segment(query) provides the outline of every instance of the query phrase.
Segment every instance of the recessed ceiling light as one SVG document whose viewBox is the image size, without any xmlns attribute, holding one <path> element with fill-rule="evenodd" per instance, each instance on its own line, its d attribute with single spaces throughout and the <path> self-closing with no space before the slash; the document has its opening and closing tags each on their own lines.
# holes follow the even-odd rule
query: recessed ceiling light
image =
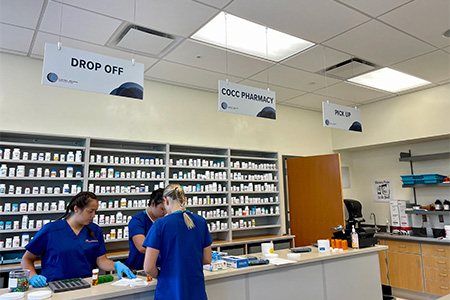
<svg viewBox="0 0 450 300">
<path fill-rule="evenodd" d="M 348 79 L 348 81 L 367 86 L 386 91 L 394 93 L 410 89 L 419 87 L 425 85 L 430 84 L 430 82 L 395 70 L 388 68 L 383 68 L 378 70 L 374 71 L 361 75 Z"/>
<path fill-rule="evenodd" d="M 247 54 L 278 62 L 290 56 L 313 46 L 314 44 L 296 37 L 277 31 L 229 14 L 222 12 L 204 26 L 191 37 L 193 39 Z"/>
</svg>

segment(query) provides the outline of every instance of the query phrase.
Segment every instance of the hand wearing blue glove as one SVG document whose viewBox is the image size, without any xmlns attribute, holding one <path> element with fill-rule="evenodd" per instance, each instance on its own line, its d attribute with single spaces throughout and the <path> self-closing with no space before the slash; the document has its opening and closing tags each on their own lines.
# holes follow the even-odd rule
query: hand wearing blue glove
<svg viewBox="0 0 450 300">
<path fill-rule="evenodd" d="M 42 275 L 37 275 L 37 274 L 33 276 L 32 276 L 30 280 L 30 284 L 34 287 L 38 288 L 43 287 L 45 287 L 47 283 L 47 279 L 46 277 Z"/>
<path fill-rule="evenodd" d="M 125 274 L 129 279 L 133 279 L 137 277 L 131 272 L 131 271 L 128 267 L 119 261 L 118 261 L 114 263 L 114 266 L 116 269 L 118 276 L 119 279 L 122 279 L 122 273 L 126 273 Z"/>
</svg>

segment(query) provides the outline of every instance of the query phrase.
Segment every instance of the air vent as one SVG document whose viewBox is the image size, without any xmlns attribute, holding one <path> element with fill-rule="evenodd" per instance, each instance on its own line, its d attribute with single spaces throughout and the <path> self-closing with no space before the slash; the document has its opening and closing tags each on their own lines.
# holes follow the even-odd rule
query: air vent
<svg viewBox="0 0 450 300">
<path fill-rule="evenodd" d="M 123 29 L 119 30 L 110 40 L 108 44 L 111 47 L 130 52 L 146 56 L 155 57 L 160 58 L 168 51 L 177 45 L 181 40 L 181 39 L 172 35 L 151 29 L 131 24 L 127 24 L 126 26 L 122 26 Z"/>
<path fill-rule="evenodd" d="M 335 77 L 341 79 L 348 79 L 374 70 L 378 68 L 378 66 L 370 62 L 357 58 L 354 58 L 347 60 L 332 66 L 331 66 L 324 70 L 319 71 L 318 73 L 324 75 Z"/>
</svg>

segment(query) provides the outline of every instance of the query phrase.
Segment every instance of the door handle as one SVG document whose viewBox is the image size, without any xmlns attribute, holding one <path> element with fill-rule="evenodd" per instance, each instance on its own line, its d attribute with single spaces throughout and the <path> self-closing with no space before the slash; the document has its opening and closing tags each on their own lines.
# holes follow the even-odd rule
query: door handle
<svg viewBox="0 0 450 300">
<path fill-rule="evenodd" d="M 438 276 L 445 277 L 449 276 L 447 275 L 449 274 L 439 273 Z"/>
<path fill-rule="evenodd" d="M 441 289 L 445 289 L 447 290 L 450 288 L 446 286 L 440 286 Z"/>
<path fill-rule="evenodd" d="M 400 245 L 402 244 L 398 245 L 399 248 L 406 248 L 406 245 Z"/>
<path fill-rule="evenodd" d="M 441 252 L 445 252 L 445 249 L 436 249 L 436 251 Z"/>
<path fill-rule="evenodd" d="M 438 264 L 446 264 L 446 262 L 444 261 L 437 261 Z"/>
</svg>

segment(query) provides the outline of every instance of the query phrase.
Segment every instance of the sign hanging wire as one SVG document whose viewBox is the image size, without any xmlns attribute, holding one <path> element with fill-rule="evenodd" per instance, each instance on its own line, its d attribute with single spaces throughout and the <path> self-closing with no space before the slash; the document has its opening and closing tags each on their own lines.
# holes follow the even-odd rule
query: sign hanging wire
<svg viewBox="0 0 450 300">
<path fill-rule="evenodd" d="M 357 108 L 357 106 L 355 90 L 356 87 L 353 85 L 351 86 L 353 86 L 352 90 L 353 100 L 355 107 L 355 111 Z M 354 58 L 352 55 L 351 59 L 352 69 L 351 67 L 352 71 L 352 79 L 354 76 L 354 66 L 353 61 L 354 63 Z"/>
<path fill-rule="evenodd" d="M 64 0 L 63 1 L 61 5 L 60 16 L 60 20 L 59 37 L 58 45 L 58 50 L 61 50 L 62 46 L 61 38 L 62 34 L 62 30 L 63 16 Z"/>
<path fill-rule="evenodd" d="M 132 28 L 134 29 L 133 34 L 133 45 L 132 62 L 133 67 L 135 64 L 135 58 L 136 40 L 136 0 L 134 0 L 134 9 L 133 13 L 134 15 L 133 22 L 133 26 Z"/>
<path fill-rule="evenodd" d="M 226 60 L 226 79 L 227 85 L 229 81 L 228 76 L 229 69 L 228 63 L 229 65 L 228 58 L 228 39 L 227 26 L 228 28 L 227 19 L 227 13 L 224 13 L 225 29 L 225 42 Z"/>
<path fill-rule="evenodd" d="M 266 74 L 267 87 L 267 91 L 270 92 L 269 83 L 269 65 L 268 48 L 268 29 L 269 28 L 265 27 L 266 39 L 266 61 L 267 65 Z"/>
<path fill-rule="evenodd" d="M 324 67 L 325 79 L 326 91 L 327 103 L 329 103 L 329 96 L 328 85 L 327 70 L 326 55 L 325 46 L 322 46 L 323 59 Z"/>
</svg>

